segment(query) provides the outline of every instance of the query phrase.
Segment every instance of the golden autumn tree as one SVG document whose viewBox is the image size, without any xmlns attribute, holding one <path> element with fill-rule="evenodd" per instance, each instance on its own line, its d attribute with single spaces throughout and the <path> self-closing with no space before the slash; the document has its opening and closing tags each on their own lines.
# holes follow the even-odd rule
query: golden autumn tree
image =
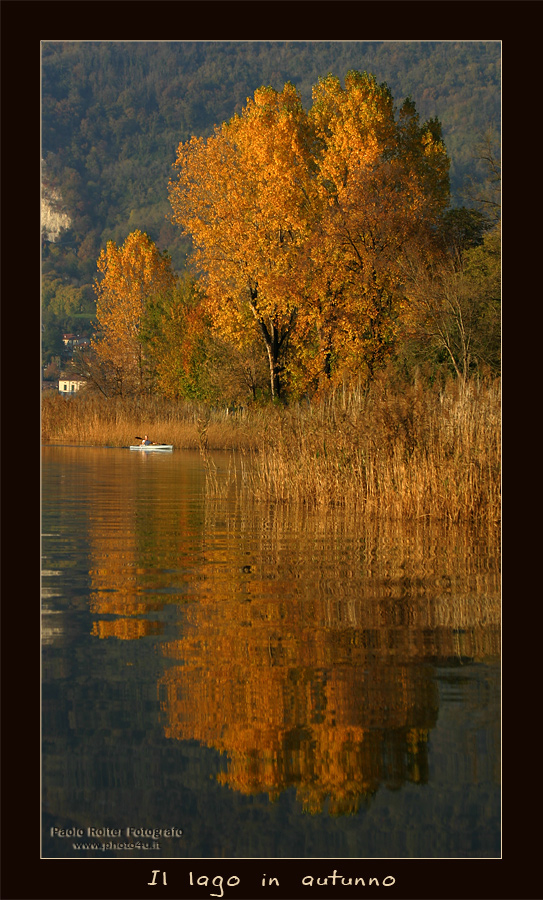
<svg viewBox="0 0 543 900">
<path fill-rule="evenodd" d="M 306 114 L 297 91 L 290 83 L 279 93 L 270 87 L 257 90 L 240 115 L 221 125 L 208 140 L 194 138 L 177 148 L 177 176 L 169 185 L 173 218 L 193 240 L 193 261 L 202 272 L 215 326 L 240 345 L 252 341 L 258 333 L 268 353 L 272 396 L 281 396 L 287 384 L 299 393 L 315 387 L 323 377 L 371 377 L 393 348 L 403 299 L 399 261 L 407 245 L 430 233 L 449 200 L 449 164 L 437 119 L 421 124 L 413 102 L 408 98 L 397 113 L 388 87 L 366 73 L 348 72 L 344 87 L 330 74 L 314 88 L 312 109 Z"/>
<path fill-rule="evenodd" d="M 174 220 L 192 239 L 194 248 L 193 261 L 202 274 L 214 323 L 221 335 L 239 346 L 246 346 L 257 339 L 264 344 L 269 362 L 271 395 L 278 398 L 284 393 L 282 375 L 287 349 L 295 328 L 300 300 L 299 268 L 302 248 L 310 232 L 315 184 L 312 174 L 312 137 L 299 94 L 291 84 L 286 84 L 281 93 L 269 88 L 260 88 L 241 113 L 217 128 L 207 140 L 194 137 L 179 146 L 176 159 L 177 177 L 168 184 Z"/>
<path fill-rule="evenodd" d="M 110 374 L 108 391 L 122 396 L 143 391 L 147 388 L 148 374 L 140 330 L 147 306 L 151 299 L 171 290 L 176 280 L 168 253 L 161 253 L 147 234 L 137 230 L 128 235 L 123 245 L 119 247 L 114 241 L 110 241 L 100 255 L 97 264 L 101 278 L 96 279 L 94 289 L 97 296 L 97 318 L 99 334 L 92 344 L 98 360 Z"/>
<path fill-rule="evenodd" d="M 393 348 L 398 318 L 403 300 L 399 262 L 408 244 L 429 235 L 449 201 L 449 164 L 437 119 L 421 124 L 413 102 L 407 98 L 397 115 L 389 88 L 366 73 L 348 72 L 344 89 L 333 75 L 321 80 L 313 91 L 313 104 L 310 115 L 315 131 L 318 160 L 318 186 L 321 214 L 312 242 L 310 275 L 314 300 L 308 325 L 319 335 L 313 351 L 314 375 L 350 372 L 369 379 Z"/>
</svg>

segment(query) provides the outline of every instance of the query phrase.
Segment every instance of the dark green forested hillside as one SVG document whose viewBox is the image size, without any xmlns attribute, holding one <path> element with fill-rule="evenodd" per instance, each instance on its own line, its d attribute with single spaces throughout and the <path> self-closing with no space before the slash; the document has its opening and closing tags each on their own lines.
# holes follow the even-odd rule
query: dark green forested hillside
<svg viewBox="0 0 543 900">
<path fill-rule="evenodd" d="M 55 351 L 51 328 L 70 327 L 78 316 L 92 315 L 94 300 L 91 285 L 96 272 L 96 258 L 109 239 L 122 242 L 133 229 L 145 230 L 162 250 L 168 249 L 178 270 L 183 268 L 187 245 L 171 222 L 167 188 L 178 144 L 194 134 L 207 136 L 215 125 L 239 112 L 256 88 L 267 83 L 278 89 L 288 80 L 298 88 L 306 105 L 310 106 L 312 86 L 330 71 L 342 79 L 349 69 L 372 72 L 379 81 L 387 81 L 398 106 L 410 94 L 423 120 L 435 115 L 442 121 L 445 142 L 451 161 L 452 201 L 459 206 L 466 177 L 479 178 L 473 147 L 479 135 L 491 125 L 499 131 L 501 45 L 497 42 L 120 42 L 44 42 L 42 51 L 42 155 L 44 162 L 44 184 L 55 210 L 68 216 L 71 224 L 52 239 L 43 241 L 44 323 L 50 327 L 46 350 Z"/>
</svg>

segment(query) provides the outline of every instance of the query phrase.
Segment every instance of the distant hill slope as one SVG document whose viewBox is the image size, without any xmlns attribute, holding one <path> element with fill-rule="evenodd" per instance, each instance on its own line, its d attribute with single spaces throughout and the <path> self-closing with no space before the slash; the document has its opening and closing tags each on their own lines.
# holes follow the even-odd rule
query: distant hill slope
<svg viewBox="0 0 543 900">
<path fill-rule="evenodd" d="M 397 105 L 410 93 L 423 120 L 437 114 L 443 125 L 445 141 L 452 161 L 452 195 L 458 204 L 464 177 L 478 175 L 472 159 L 474 142 L 490 123 L 499 128 L 501 46 L 496 42 L 46 42 L 42 51 L 42 154 L 44 161 L 44 183 L 57 199 L 57 213 L 68 217 L 70 227 L 54 235 L 56 242 L 44 242 L 44 275 L 68 279 L 74 286 L 90 285 L 95 275 L 97 256 L 109 238 L 122 242 L 135 227 L 147 231 L 160 248 L 169 250 L 178 269 L 182 268 L 187 246 L 168 220 L 167 186 L 178 143 L 194 134 L 206 136 L 219 123 L 239 112 L 256 88 L 266 83 L 280 89 L 286 81 L 293 81 L 309 107 L 312 86 L 329 71 L 342 78 L 349 69 L 365 70 L 388 83 Z"/>
</svg>

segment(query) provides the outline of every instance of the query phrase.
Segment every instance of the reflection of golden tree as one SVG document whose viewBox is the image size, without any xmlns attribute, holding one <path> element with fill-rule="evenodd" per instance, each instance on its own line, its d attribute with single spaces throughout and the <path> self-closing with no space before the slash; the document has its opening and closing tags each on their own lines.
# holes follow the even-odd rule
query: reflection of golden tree
<svg viewBox="0 0 543 900">
<path fill-rule="evenodd" d="M 158 634 L 162 632 L 162 627 L 160 623 L 151 621 L 145 619 L 123 618 L 118 618 L 111 621 L 103 620 L 93 623 L 92 635 L 102 638 L 114 637 L 123 640 L 133 640 L 154 634 Z"/>
<path fill-rule="evenodd" d="M 327 801 L 331 813 L 351 813 L 382 784 L 397 788 L 407 780 L 420 783 L 427 777 L 427 735 L 437 719 L 437 690 L 430 661 L 468 656 L 479 659 L 499 656 L 499 579 L 490 564 L 483 571 L 473 558 L 473 544 L 467 536 L 463 572 L 458 572 L 458 534 L 443 542 L 443 535 L 390 533 L 376 536 L 367 528 L 357 547 L 348 546 L 349 534 L 320 523 L 292 521 L 288 512 L 270 518 L 244 508 L 242 528 L 216 507 L 216 518 L 207 525 L 223 531 L 216 555 L 209 546 L 201 569 L 202 589 L 200 600 L 187 611 L 187 626 L 181 640 L 165 645 L 166 654 L 184 663 L 166 672 L 159 687 L 168 736 L 177 740 L 195 739 L 228 755 L 229 764 L 220 781 L 241 792 L 266 792 L 273 798 L 292 785 L 307 811 L 319 811 Z"/>
<path fill-rule="evenodd" d="M 282 632 L 266 611 L 268 603 L 227 602 L 218 597 L 194 607 L 188 616 L 195 627 L 183 640 L 168 645 L 167 653 L 184 661 L 184 666 L 170 669 L 162 679 L 160 694 L 168 720 L 166 735 L 178 739 L 196 739 L 231 756 L 228 772 L 221 776 L 222 782 L 245 793 L 266 791 L 272 798 L 293 785 L 307 810 L 319 811 L 329 796 L 331 812 L 351 812 L 383 782 L 392 784 L 422 780 L 426 769 L 426 735 L 435 722 L 437 707 L 436 689 L 428 669 L 418 661 L 396 662 L 393 655 L 385 652 L 376 658 L 362 646 L 364 635 L 320 627 L 315 619 L 309 622 L 302 603 L 290 603 L 290 616 Z M 354 647 L 358 637 L 360 645 L 347 664 L 346 646 Z M 277 619 L 285 618 L 282 603 L 276 602 Z"/>
<path fill-rule="evenodd" d="M 195 739 L 226 754 L 230 761 L 220 781 L 239 792 L 266 792 L 273 798 L 292 786 L 305 809 L 316 812 L 326 804 L 332 813 L 351 813 L 382 784 L 393 786 L 426 780 L 427 737 L 437 718 L 437 693 L 431 663 L 442 659 L 499 657 L 499 577 L 495 553 L 462 532 L 440 533 L 427 526 L 405 530 L 369 521 L 355 527 L 340 514 L 321 519 L 300 511 L 209 503 L 205 508 L 205 520 L 190 517 L 190 505 L 174 501 L 191 490 L 184 480 L 195 476 L 178 466 L 173 483 L 167 479 L 165 467 L 120 467 L 106 506 L 89 510 L 91 602 L 96 637 L 130 640 L 160 633 L 162 625 L 148 614 L 184 600 L 182 637 L 163 646 L 165 654 L 182 663 L 167 669 L 158 686 L 168 734 L 172 739 Z M 182 595 L 175 594 L 175 584 L 184 584 Z"/>
</svg>

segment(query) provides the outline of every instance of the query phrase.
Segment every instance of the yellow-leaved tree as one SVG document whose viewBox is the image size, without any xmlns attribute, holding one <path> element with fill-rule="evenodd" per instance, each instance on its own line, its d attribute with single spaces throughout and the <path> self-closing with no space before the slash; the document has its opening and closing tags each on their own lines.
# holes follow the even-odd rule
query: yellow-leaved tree
<svg viewBox="0 0 543 900">
<path fill-rule="evenodd" d="M 150 388 L 149 372 L 140 333 L 141 325 L 149 302 L 172 289 L 175 282 L 175 277 L 168 254 L 160 252 L 149 236 L 138 229 L 128 235 L 123 245 L 119 247 L 114 241 L 110 241 L 100 255 L 97 264 L 100 275 L 93 284 L 97 297 L 97 315 L 98 333 L 92 342 L 93 350 L 107 375 L 103 382 L 105 394 L 123 396 L 144 392 Z"/>
<path fill-rule="evenodd" d="M 257 339 L 263 342 L 268 356 L 272 397 L 280 398 L 284 387 L 282 377 L 287 348 L 293 336 L 301 300 L 299 271 L 303 246 L 310 234 L 316 184 L 312 174 L 312 133 L 298 93 L 291 84 L 286 84 L 281 93 L 267 87 L 257 90 L 241 113 L 217 128 L 207 140 L 194 137 L 179 146 L 175 164 L 179 173 L 168 185 L 174 219 L 192 239 L 194 248 L 193 261 L 202 275 L 213 321 L 223 338 L 244 347 Z"/>
<path fill-rule="evenodd" d="M 369 380 L 393 349 L 404 296 L 402 291 L 401 256 L 412 242 L 427 241 L 449 200 L 449 163 L 437 119 L 421 124 L 412 101 L 407 98 L 397 115 L 389 88 L 366 73 L 348 72 L 343 89 L 338 79 L 331 75 L 321 80 L 313 91 L 313 104 L 310 115 L 315 131 L 318 168 L 318 186 L 321 214 L 312 240 L 310 275 L 314 302 L 310 311 L 319 340 L 313 347 L 314 375 L 354 376 Z"/>
<path fill-rule="evenodd" d="M 176 159 L 177 175 L 168 186 L 174 219 L 193 240 L 193 262 L 202 274 L 213 321 L 222 336 L 243 345 L 260 338 L 268 354 L 272 397 L 281 397 L 287 385 L 295 394 L 313 390 L 323 381 L 341 377 L 370 379 L 393 349 L 404 298 L 399 260 L 411 242 L 429 238 L 449 200 L 449 164 L 437 119 L 421 124 L 412 101 L 407 99 L 397 114 L 389 88 L 367 73 L 349 72 L 344 87 L 330 74 L 314 87 L 312 108 L 306 114 L 297 90 L 289 83 L 279 93 L 270 87 L 258 89 L 240 114 L 222 125 L 206 140 L 194 137 L 179 146 Z"/>
</svg>

